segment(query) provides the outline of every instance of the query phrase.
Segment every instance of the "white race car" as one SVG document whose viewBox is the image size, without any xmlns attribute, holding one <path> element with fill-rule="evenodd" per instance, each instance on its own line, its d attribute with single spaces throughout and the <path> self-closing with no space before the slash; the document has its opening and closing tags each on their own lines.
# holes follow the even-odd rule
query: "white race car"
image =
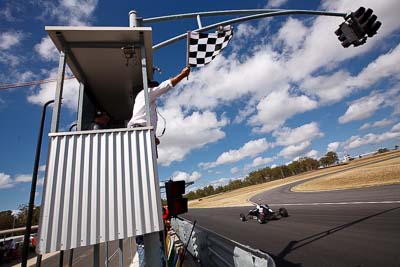
<svg viewBox="0 0 400 267">
<path fill-rule="evenodd" d="M 258 223 L 262 224 L 268 221 L 269 220 L 276 220 L 281 218 L 282 217 L 287 217 L 289 216 L 288 212 L 285 207 L 280 208 L 278 212 L 273 211 L 267 204 L 260 204 L 255 206 L 255 208 L 250 210 L 246 216 L 243 212 L 240 215 L 240 220 L 242 221 L 246 221 L 249 219 L 253 219 L 257 220 Z"/>
</svg>

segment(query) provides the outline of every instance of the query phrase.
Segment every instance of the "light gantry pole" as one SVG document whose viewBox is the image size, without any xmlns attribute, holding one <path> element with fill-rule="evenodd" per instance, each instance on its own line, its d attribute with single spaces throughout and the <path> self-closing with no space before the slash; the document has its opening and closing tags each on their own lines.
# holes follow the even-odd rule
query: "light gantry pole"
<svg viewBox="0 0 400 267">
<path fill-rule="evenodd" d="M 258 19 L 277 16 L 292 15 L 305 15 L 324 16 L 328 16 L 343 17 L 344 18 L 349 14 L 345 13 L 322 11 L 304 10 L 265 9 L 254 9 L 252 10 L 235 10 L 215 11 L 191 13 L 171 15 L 151 18 L 143 19 L 142 22 L 144 24 L 154 23 L 181 19 L 196 18 L 198 23 L 199 28 L 192 31 L 196 32 L 203 32 L 222 26 Z M 216 16 L 224 16 L 227 15 L 247 15 L 239 18 L 230 19 L 203 27 L 200 19 L 201 17 Z M 153 46 L 153 51 L 155 51 L 166 46 L 181 40 L 187 38 L 187 34 L 186 32 L 172 38 L 157 44 Z"/>
</svg>

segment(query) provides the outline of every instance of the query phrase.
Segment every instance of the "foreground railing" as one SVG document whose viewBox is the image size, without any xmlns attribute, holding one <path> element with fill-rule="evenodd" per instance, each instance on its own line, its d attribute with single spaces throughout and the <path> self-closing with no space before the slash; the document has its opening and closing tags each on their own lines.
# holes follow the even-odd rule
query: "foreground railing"
<svg viewBox="0 0 400 267">
<path fill-rule="evenodd" d="M 226 238 L 216 233 L 202 227 L 196 225 L 194 229 L 188 245 L 188 250 L 202 266 L 216 266 L 220 267 L 227 266 L 252 266 L 275 267 L 275 264 L 272 258 L 267 254 L 263 252 L 244 245 L 232 240 Z M 171 225 L 183 243 L 187 243 L 192 229 L 193 225 L 190 221 L 177 219 L 171 219 Z"/>
</svg>

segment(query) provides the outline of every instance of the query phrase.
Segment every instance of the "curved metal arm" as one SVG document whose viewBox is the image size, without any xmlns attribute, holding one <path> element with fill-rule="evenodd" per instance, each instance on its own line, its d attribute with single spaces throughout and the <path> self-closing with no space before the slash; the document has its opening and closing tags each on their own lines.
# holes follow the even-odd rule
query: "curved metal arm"
<svg viewBox="0 0 400 267">
<path fill-rule="evenodd" d="M 295 14 L 308 15 L 320 15 L 327 16 L 346 17 L 346 13 L 329 12 L 323 11 L 301 10 L 276 10 L 272 11 L 267 9 L 262 12 L 262 10 L 257 10 L 254 12 L 259 14 L 227 20 L 194 30 L 196 32 L 202 32 L 210 30 L 218 27 L 250 20 L 269 17 Z M 188 14 L 183 14 L 170 16 L 160 17 L 144 20 L 144 22 L 156 22 L 168 20 L 185 18 L 194 17 L 202 13 L 190 13 Z M 162 42 L 153 46 L 153 52 L 159 49 L 175 42 L 186 38 L 187 32 Z M 234 11 L 220 11 L 219 15 L 223 14 L 224 15 L 239 14 L 240 10 Z M 212 16 L 211 12 L 203 12 L 204 15 Z M 243 10 L 243 12 L 251 12 L 248 10 Z"/>
<path fill-rule="evenodd" d="M 279 11 L 284 11 L 281 9 L 252 9 L 248 10 L 234 10 L 214 11 L 200 12 L 192 13 L 178 14 L 158 17 L 143 19 L 143 23 L 153 23 L 166 21 L 180 19 L 192 18 L 196 18 L 198 16 L 205 17 L 210 16 L 214 16 L 235 15 L 254 14 L 269 13 Z"/>
</svg>

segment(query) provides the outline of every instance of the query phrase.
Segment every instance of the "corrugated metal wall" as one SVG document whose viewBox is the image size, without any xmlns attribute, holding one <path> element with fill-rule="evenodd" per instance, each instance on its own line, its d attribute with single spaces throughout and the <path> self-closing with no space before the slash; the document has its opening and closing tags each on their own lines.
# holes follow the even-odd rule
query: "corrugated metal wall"
<svg viewBox="0 0 400 267">
<path fill-rule="evenodd" d="M 143 130 L 125 129 L 90 132 L 60 133 L 50 134 L 51 139 L 42 199 L 42 205 L 39 228 L 39 244 L 36 251 L 41 254 L 130 237 L 163 230 L 160 194 L 155 152 L 152 129 Z"/>
</svg>

